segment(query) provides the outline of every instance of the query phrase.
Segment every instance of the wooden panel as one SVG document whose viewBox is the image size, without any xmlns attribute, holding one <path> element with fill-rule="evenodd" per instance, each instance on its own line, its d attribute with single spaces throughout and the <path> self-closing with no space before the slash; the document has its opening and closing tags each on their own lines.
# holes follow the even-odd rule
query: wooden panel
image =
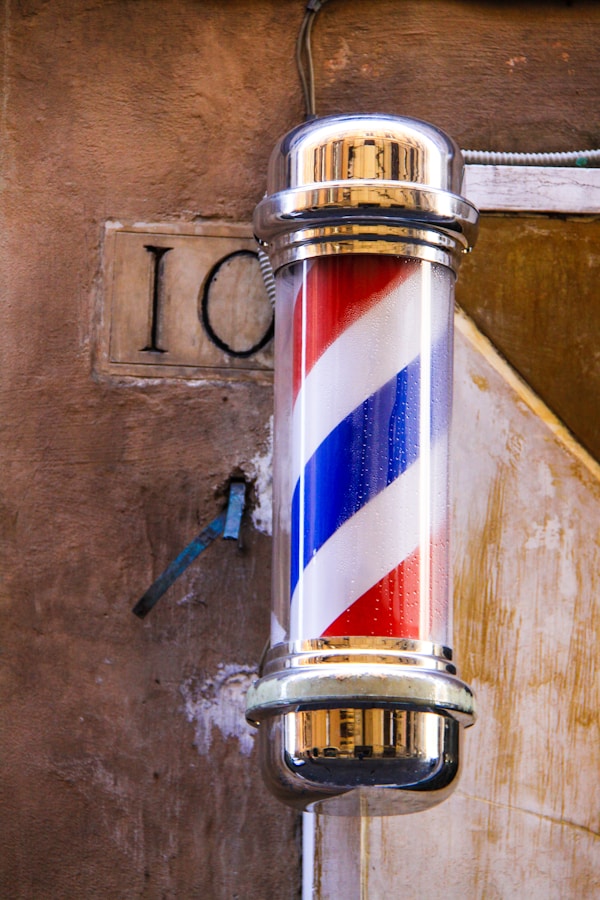
<svg viewBox="0 0 600 900">
<path fill-rule="evenodd" d="M 597 674 L 597 646 L 600 639 L 600 469 L 570 437 L 538 399 L 513 374 L 467 320 L 460 319 L 456 351 L 456 407 L 454 425 L 454 550 L 457 656 L 462 675 L 477 689 L 479 720 L 466 734 L 463 776 L 455 795 L 436 809 L 413 816 L 369 820 L 358 835 L 352 821 L 346 826 L 362 862 L 353 896 L 373 900 L 401 893 L 409 899 L 542 897 L 555 899 L 597 897 L 600 889 L 598 758 L 600 683 Z M 338 834 L 341 825 L 322 816 L 319 825 L 324 846 L 336 856 L 327 833 Z M 317 897 L 335 898 L 336 872 L 330 867 Z M 347 861 L 338 855 L 338 867 L 343 870 Z"/>
<path fill-rule="evenodd" d="M 482 211 L 509 212 L 576 214 L 600 215 L 600 168 L 550 166 L 547 160 L 538 165 L 473 165 L 468 163 L 465 167 L 462 194 Z"/>
</svg>

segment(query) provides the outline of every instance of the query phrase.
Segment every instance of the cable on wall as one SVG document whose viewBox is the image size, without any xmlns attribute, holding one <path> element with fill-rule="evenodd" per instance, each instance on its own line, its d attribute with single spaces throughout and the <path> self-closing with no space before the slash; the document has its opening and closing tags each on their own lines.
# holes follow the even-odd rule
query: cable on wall
<svg viewBox="0 0 600 900">
<path fill-rule="evenodd" d="M 272 308 L 275 308 L 275 302 L 276 288 L 274 276 L 270 261 L 268 256 L 262 247 L 258 246 L 257 252 L 259 265 L 261 274 L 268 298 Z"/>
<path fill-rule="evenodd" d="M 575 166 L 584 167 L 591 163 L 600 162 L 600 149 L 558 152 L 507 152 L 472 150 L 462 150 L 462 154 L 466 164 L 476 165 L 541 166 Z"/>
<path fill-rule="evenodd" d="M 315 18 L 322 7 L 329 0 L 309 0 L 299 32 L 296 44 L 296 62 L 300 79 L 305 102 L 306 120 L 316 118 L 316 108 L 314 82 L 314 70 L 312 54 L 311 33 Z"/>
</svg>

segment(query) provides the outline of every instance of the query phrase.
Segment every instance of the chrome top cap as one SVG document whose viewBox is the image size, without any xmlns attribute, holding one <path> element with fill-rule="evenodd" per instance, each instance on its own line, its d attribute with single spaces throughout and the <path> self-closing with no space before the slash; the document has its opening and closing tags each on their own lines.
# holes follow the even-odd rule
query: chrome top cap
<svg viewBox="0 0 600 900">
<path fill-rule="evenodd" d="M 443 190 L 458 194 L 462 189 L 463 162 L 460 150 L 453 140 L 435 126 L 415 119 L 385 115 L 357 115 L 332 116 L 303 123 L 281 138 L 274 148 L 270 159 L 267 183 L 267 194 L 274 194 L 285 190 L 332 182 L 361 179 L 406 182 Z"/>
<path fill-rule="evenodd" d="M 462 185 L 463 163 L 460 151 L 454 142 L 436 127 L 418 120 L 384 115 L 340 115 L 304 122 L 279 140 L 270 158 L 266 197 L 256 208 L 254 219 L 255 235 L 267 249 L 273 268 L 313 257 L 353 253 L 386 254 L 416 258 L 447 266 L 457 272 L 462 254 L 471 250 L 476 238 L 478 213 L 474 206 L 459 195 Z"/>
</svg>

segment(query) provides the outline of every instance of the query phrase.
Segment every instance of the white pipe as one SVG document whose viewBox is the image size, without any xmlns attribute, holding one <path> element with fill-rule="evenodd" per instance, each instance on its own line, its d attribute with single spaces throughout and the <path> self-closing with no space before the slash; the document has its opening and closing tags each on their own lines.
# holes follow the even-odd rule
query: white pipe
<svg viewBox="0 0 600 900">
<path fill-rule="evenodd" d="M 313 900 L 314 892 L 314 869 L 315 847 L 315 820 L 316 818 L 314 813 L 304 812 L 302 815 L 302 900 Z"/>
<path fill-rule="evenodd" d="M 592 149 L 588 150 L 578 150 L 563 152 L 507 152 L 472 150 L 461 150 L 465 164 L 479 165 L 540 166 L 567 166 L 571 165 L 583 167 L 591 162 L 600 162 L 600 149 Z"/>
</svg>

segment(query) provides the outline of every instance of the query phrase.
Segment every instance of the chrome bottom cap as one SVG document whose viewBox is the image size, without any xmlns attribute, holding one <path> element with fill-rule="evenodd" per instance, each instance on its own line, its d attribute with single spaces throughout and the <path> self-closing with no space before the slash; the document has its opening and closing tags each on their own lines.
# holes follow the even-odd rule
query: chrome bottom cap
<svg viewBox="0 0 600 900">
<path fill-rule="evenodd" d="M 269 788 L 281 801 L 298 809 L 333 815 L 396 815 L 417 812 L 433 807 L 448 797 L 457 783 L 462 726 L 451 717 L 430 712 L 375 709 L 313 710 L 276 716 L 262 723 L 258 733 L 264 780 Z"/>
<path fill-rule="evenodd" d="M 259 746 L 264 780 L 272 793 L 285 803 L 299 809 L 337 815 L 395 815 L 427 809 L 443 801 L 455 787 L 459 771 L 461 734 L 475 719 L 474 699 L 471 689 L 458 678 L 450 649 L 425 642 L 383 638 L 355 638 L 341 637 L 277 645 L 266 656 L 260 678 L 251 686 L 247 698 L 247 720 L 259 728 Z"/>
</svg>

